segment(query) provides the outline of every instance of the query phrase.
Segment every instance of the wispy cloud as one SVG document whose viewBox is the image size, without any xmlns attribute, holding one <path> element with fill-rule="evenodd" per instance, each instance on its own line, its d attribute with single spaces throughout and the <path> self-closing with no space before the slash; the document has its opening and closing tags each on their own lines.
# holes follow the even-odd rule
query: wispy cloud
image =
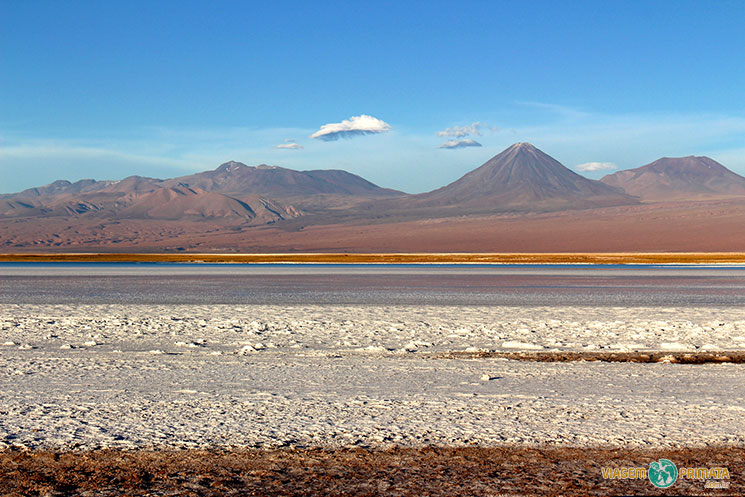
<svg viewBox="0 0 745 497">
<path fill-rule="evenodd" d="M 172 177 L 184 174 L 190 170 L 199 168 L 199 164 L 191 164 L 184 160 L 163 156 L 161 152 L 145 147 L 130 147 L 130 151 L 125 151 L 124 147 L 108 148 L 102 145 L 74 143 L 57 140 L 33 140 L 0 148 L 0 193 L 6 193 L 20 191 L 29 187 L 42 185 L 58 179 L 65 179 L 73 181 L 84 178 L 107 179 L 119 179 L 132 175 L 140 175 L 154 177 Z"/>
<path fill-rule="evenodd" d="M 84 145 L 57 140 L 33 140 L 27 143 L 0 147 L 0 159 L 6 160 L 17 159 L 31 161 L 42 158 L 76 158 L 105 160 L 118 160 L 146 164 L 162 165 L 173 167 L 184 167 L 184 161 L 170 158 L 155 154 L 126 152 L 119 149 L 109 148 L 93 145 Z"/>
<path fill-rule="evenodd" d="M 482 145 L 478 142 L 474 140 L 470 139 L 465 139 L 463 140 L 454 140 L 448 141 L 440 145 L 438 148 L 445 149 L 453 149 L 471 147 L 481 147 Z"/>
<path fill-rule="evenodd" d="M 360 115 L 351 117 L 338 123 L 330 123 L 322 125 L 319 130 L 312 134 L 310 138 L 326 141 L 335 141 L 341 138 L 352 138 L 358 136 L 382 133 L 388 131 L 392 128 L 388 123 L 369 115 Z"/>
<path fill-rule="evenodd" d="M 295 142 L 296 141 L 291 139 L 287 139 L 286 138 L 285 143 L 277 145 L 273 148 L 280 149 L 284 149 L 297 150 L 305 148 L 301 145 Z"/>
<path fill-rule="evenodd" d="M 617 167 L 614 163 L 610 162 L 586 162 L 588 163 L 579 164 L 574 168 L 578 171 L 585 172 L 608 171 L 612 171 L 617 169 Z"/>
<path fill-rule="evenodd" d="M 518 101 L 517 104 L 525 107 L 529 107 L 547 112 L 558 116 L 564 119 L 575 120 L 590 117 L 592 114 L 574 107 L 550 103 L 529 101 Z"/>
<path fill-rule="evenodd" d="M 549 120 L 536 119 L 529 124 L 512 126 L 515 130 L 513 141 L 530 141 L 565 164 L 582 164 L 593 162 L 595 157 L 602 157 L 617 166 L 618 170 L 638 167 L 664 156 L 675 157 L 690 155 L 705 155 L 724 158 L 723 151 L 740 149 L 745 135 L 745 116 L 703 113 L 649 114 L 616 114 L 590 113 L 566 107 L 541 104 L 549 107 L 555 117 Z M 739 172 L 745 170 L 745 156 L 730 152 L 722 164 Z M 508 145 L 506 139 L 493 143 L 496 147 Z"/>
<path fill-rule="evenodd" d="M 478 128 L 480 123 L 477 122 L 470 125 L 464 126 L 454 126 L 441 131 L 437 131 L 436 135 L 442 137 L 451 137 L 460 138 L 465 137 L 471 135 L 480 135 Z"/>
<path fill-rule="evenodd" d="M 482 129 L 487 129 L 493 131 L 497 131 L 497 127 L 488 125 L 487 123 L 481 122 L 475 122 L 470 125 L 458 126 L 457 125 L 435 133 L 437 136 L 444 137 L 462 138 L 470 135 L 477 136 L 481 136 Z"/>
</svg>

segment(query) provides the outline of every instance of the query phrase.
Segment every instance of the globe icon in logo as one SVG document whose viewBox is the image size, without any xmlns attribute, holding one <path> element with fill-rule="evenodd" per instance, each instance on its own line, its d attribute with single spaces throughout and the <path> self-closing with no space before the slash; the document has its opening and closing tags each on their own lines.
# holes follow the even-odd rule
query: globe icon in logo
<svg viewBox="0 0 745 497">
<path fill-rule="evenodd" d="M 678 474 L 678 470 L 676 466 L 672 461 L 665 459 L 661 459 L 651 463 L 648 472 L 648 478 L 653 485 L 659 488 L 666 488 L 671 486 L 677 480 Z"/>
</svg>

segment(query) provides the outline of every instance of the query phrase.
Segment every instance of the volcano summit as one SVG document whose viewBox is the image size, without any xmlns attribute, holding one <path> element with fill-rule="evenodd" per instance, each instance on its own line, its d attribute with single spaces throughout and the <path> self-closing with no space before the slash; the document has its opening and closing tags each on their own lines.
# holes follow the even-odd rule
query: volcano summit
<svg viewBox="0 0 745 497">
<path fill-rule="evenodd" d="M 427 193 L 411 196 L 398 202 L 413 208 L 436 207 L 455 207 L 469 211 L 497 212 L 520 211 L 544 211 L 635 204 L 637 200 L 620 189 L 584 177 L 572 171 L 553 158 L 529 143 L 516 143 L 451 184 Z"/>
</svg>

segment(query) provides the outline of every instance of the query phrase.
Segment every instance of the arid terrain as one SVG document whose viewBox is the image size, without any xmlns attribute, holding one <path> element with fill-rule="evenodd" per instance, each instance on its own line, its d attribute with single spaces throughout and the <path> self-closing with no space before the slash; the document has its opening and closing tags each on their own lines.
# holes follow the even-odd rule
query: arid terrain
<svg viewBox="0 0 745 497">
<path fill-rule="evenodd" d="M 510 496 L 705 495 L 728 496 L 743 495 L 745 488 L 741 475 L 745 472 L 745 449 L 729 447 L 665 450 L 602 448 L 512 447 L 450 448 L 444 447 L 381 449 L 323 449 L 134 451 L 104 450 L 88 452 L 23 451 L 7 450 L 0 452 L 0 486 L 8 496 L 34 495 L 65 496 L 181 495 L 186 496 L 373 496 L 386 495 L 406 497 L 431 496 Z M 681 480 L 667 490 L 656 489 L 648 480 L 606 480 L 602 478 L 602 467 L 645 467 L 658 458 L 669 458 L 682 467 L 727 467 L 731 475 L 727 489 L 705 489 L 703 480 Z"/>
<path fill-rule="evenodd" d="M 274 225 L 250 227 L 240 226 L 226 227 L 218 223 L 157 220 L 122 220 L 111 226 L 85 220 L 35 219 L 32 232 L 28 221 L 0 219 L 0 238 L 3 252 L 209 252 L 226 253 L 237 252 L 260 253 L 293 252 L 651 252 L 740 252 L 745 250 L 745 199 L 721 199 L 697 202 L 660 203 L 573 211 L 511 215 L 474 216 L 425 220 L 379 220 L 375 223 L 305 224 L 301 218 Z"/>
<path fill-rule="evenodd" d="M 167 180 L 133 177 L 118 181 L 63 181 L 0 197 L 0 252 L 179 252 L 204 253 L 354 252 L 735 252 L 745 250 L 745 179 L 706 157 L 665 158 L 640 168 L 622 171 L 596 182 L 578 175 L 530 144 L 519 142 L 451 184 L 431 192 L 414 195 L 379 187 L 346 171 L 297 171 L 271 166 L 250 167 L 231 161 L 211 171 Z"/>
</svg>

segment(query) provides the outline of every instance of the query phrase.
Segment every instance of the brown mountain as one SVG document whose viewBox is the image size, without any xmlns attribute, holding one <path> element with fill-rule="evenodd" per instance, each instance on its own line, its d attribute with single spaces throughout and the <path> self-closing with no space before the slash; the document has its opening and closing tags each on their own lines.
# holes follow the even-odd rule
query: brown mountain
<svg viewBox="0 0 745 497">
<path fill-rule="evenodd" d="M 603 177 L 601 181 L 608 185 L 621 188 L 631 195 L 637 196 L 646 201 L 697 199 L 730 196 L 745 196 L 745 178 L 731 171 L 714 160 L 707 157 L 688 156 L 680 158 L 662 158 L 647 165 L 634 169 L 620 171 Z"/>
<path fill-rule="evenodd" d="M 248 196 L 240 200 L 220 193 L 208 192 L 198 188 L 180 187 L 164 187 L 141 195 L 131 194 L 120 200 L 122 207 L 113 213 L 116 219 L 168 219 L 172 220 L 216 218 L 228 220 L 236 220 L 253 224 L 266 224 L 297 216 L 298 212 L 294 209 L 256 195 Z"/>
<path fill-rule="evenodd" d="M 116 181 L 99 181 L 92 179 L 84 179 L 74 182 L 59 180 L 44 186 L 27 189 L 20 192 L 0 195 L 0 198 L 20 198 L 24 199 L 47 198 L 56 196 L 102 192 L 128 193 L 137 192 L 149 192 L 161 187 L 164 180 L 139 176 L 132 176 Z"/>
<path fill-rule="evenodd" d="M 94 191 L 117 193 L 145 193 L 154 191 L 164 186 L 164 181 L 160 179 L 138 176 L 131 176 L 118 181 L 104 181 L 98 182 L 100 186 Z"/>
<path fill-rule="evenodd" d="M 243 195 L 240 199 L 214 192 L 208 192 L 198 188 L 160 186 L 161 181 L 148 178 L 132 177 L 118 182 L 99 182 L 93 190 L 82 193 L 70 193 L 68 188 L 46 191 L 38 188 L 42 193 L 34 197 L 13 196 L 0 199 L 0 217 L 20 219 L 57 218 L 75 218 L 78 223 L 84 218 L 100 224 L 123 219 L 206 220 L 245 224 L 265 224 L 299 216 L 300 212 L 293 207 L 256 195 Z"/>
<path fill-rule="evenodd" d="M 180 215 L 191 218 L 239 218 L 270 222 L 300 216 L 300 211 L 293 204 L 308 212 L 326 211 L 330 208 L 345 208 L 370 199 L 404 195 L 398 191 L 381 188 L 358 176 L 341 170 L 323 170 L 301 171 L 266 165 L 251 167 L 231 160 L 214 170 L 165 180 L 136 176 L 117 181 L 99 181 L 87 179 L 74 182 L 59 180 L 45 186 L 25 190 L 19 193 L 0 195 L 0 217 L 19 218 L 46 216 L 77 216 L 94 213 L 101 218 L 177 219 Z"/>
<path fill-rule="evenodd" d="M 638 201 L 620 190 L 576 174 L 551 157 L 529 143 L 516 143 L 451 184 L 431 192 L 410 196 L 392 204 L 411 208 L 454 207 L 463 210 L 484 212 L 535 211 L 595 207 L 632 204 Z"/>
<path fill-rule="evenodd" d="M 108 200 L 94 194 L 61 194 L 55 195 L 47 194 L 39 198 L 17 197 L 4 198 L 0 199 L 0 217 L 18 218 L 41 217 L 76 216 L 87 213 L 102 210 L 105 204 L 104 200 Z"/>
<path fill-rule="evenodd" d="M 102 182 L 91 179 L 83 179 L 73 183 L 66 180 L 58 180 L 44 186 L 32 188 L 13 194 L 5 194 L 1 197 L 33 198 L 36 197 L 65 194 L 70 193 L 80 193 L 104 187 L 111 182 Z"/>
<path fill-rule="evenodd" d="M 27 198 L 16 199 L 12 198 L 0 198 L 0 217 L 27 217 L 43 215 L 44 211 L 43 206 L 37 202 Z"/>
<path fill-rule="evenodd" d="M 205 190 L 237 195 L 252 194 L 259 194 L 277 198 L 284 198 L 324 194 L 347 195 L 362 197 L 381 197 L 403 195 L 398 191 L 382 188 L 356 175 L 340 170 L 322 170 L 300 171 L 274 166 L 261 165 L 253 167 L 239 162 L 231 161 L 223 164 L 214 170 L 176 178 L 163 182 L 167 186 L 182 185 L 201 188 Z"/>
<path fill-rule="evenodd" d="M 117 181 L 99 181 L 87 179 L 74 182 L 59 180 L 45 186 L 28 189 L 18 193 L 0 195 L 0 198 L 19 198 L 28 199 L 68 194 L 102 192 L 109 193 L 146 193 L 165 187 L 192 187 L 234 196 L 257 195 L 283 199 L 325 195 L 348 196 L 363 199 L 405 195 L 398 191 L 379 187 L 361 177 L 342 170 L 320 170 L 298 171 L 277 166 L 248 166 L 240 162 L 228 161 L 214 170 L 164 180 L 138 176 L 133 176 Z"/>
</svg>

